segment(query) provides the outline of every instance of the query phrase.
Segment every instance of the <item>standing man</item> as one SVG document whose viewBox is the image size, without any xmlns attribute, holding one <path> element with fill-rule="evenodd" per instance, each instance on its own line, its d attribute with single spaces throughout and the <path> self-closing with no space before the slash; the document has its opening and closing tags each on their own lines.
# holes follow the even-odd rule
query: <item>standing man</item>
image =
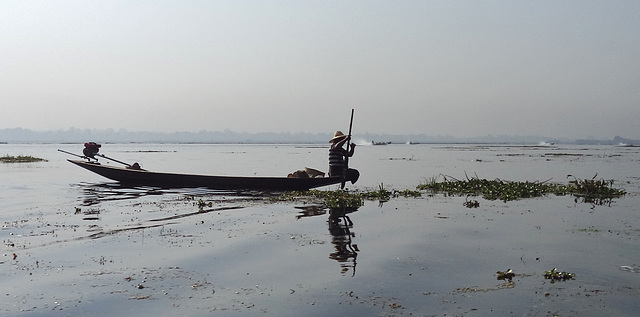
<svg viewBox="0 0 640 317">
<path fill-rule="evenodd" d="M 348 151 L 343 148 L 345 142 L 349 140 L 351 136 L 344 135 L 341 131 L 336 131 L 333 138 L 328 142 L 332 143 L 329 152 L 329 170 L 328 177 L 337 176 L 339 177 L 345 175 L 347 168 L 345 161 L 347 157 L 352 157 L 354 153 L 355 146 L 354 142 L 350 144 L 350 150 Z"/>
</svg>

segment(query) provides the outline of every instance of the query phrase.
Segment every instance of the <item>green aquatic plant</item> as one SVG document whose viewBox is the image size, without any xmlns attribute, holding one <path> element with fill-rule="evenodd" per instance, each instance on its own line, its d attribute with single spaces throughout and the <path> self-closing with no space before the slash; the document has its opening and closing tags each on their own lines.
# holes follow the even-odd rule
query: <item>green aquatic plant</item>
<svg viewBox="0 0 640 317">
<path fill-rule="evenodd" d="M 393 192 L 385 188 L 383 183 L 381 183 L 378 188 L 378 190 L 374 191 L 363 192 L 362 195 L 368 199 L 373 200 L 377 200 L 380 202 L 388 202 L 391 198 L 393 194 Z"/>
<path fill-rule="evenodd" d="M 200 199 L 196 202 L 194 202 L 194 205 L 197 205 L 200 210 L 204 209 L 206 207 L 212 207 L 213 203 L 211 201 L 207 202 L 201 199 Z"/>
<path fill-rule="evenodd" d="M 386 202 L 393 198 L 402 197 L 421 197 L 421 193 L 419 191 L 406 189 L 407 190 L 398 190 L 394 189 L 388 190 L 390 189 L 385 188 L 383 183 L 381 183 L 378 188 L 378 190 L 365 191 L 361 193 L 364 199 L 371 200 L 377 200 L 380 202 Z"/>
<path fill-rule="evenodd" d="M 352 193 L 345 191 L 329 191 L 325 192 L 323 196 L 324 202 L 329 208 L 338 208 L 355 207 L 359 207 L 364 204 L 364 200 L 362 196 L 356 193 Z"/>
<path fill-rule="evenodd" d="M 554 283 L 556 281 L 560 281 L 571 280 L 575 278 L 575 273 L 571 273 L 560 271 L 559 271 L 555 268 L 553 268 L 553 269 L 549 271 L 545 271 L 544 277 L 551 280 L 551 283 Z"/>
<path fill-rule="evenodd" d="M 551 192 L 558 194 L 563 194 L 567 192 L 565 186 L 560 186 L 543 182 L 516 182 L 504 181 L 499 179 L 491 180 L 477 178 L 468 178 L 465 180 L 460 180 L 453 178 L 450 179 L 445 176 L 443 182 L 438 182 L 434 180 L 429 183 L 418 185 L 418 190 L 427 190 L 438 193 L 446 193 L 452 195 L 458 195 L 481 196 L 488 200 L 494 200 L 498 199 L 506 202 L 521 198 L 525 198 L 538 197 Z"/>
<path fill-rule="evenodd" d="M 478 208 L 480 206 L 478 201 L 476 200 L 468 200 L 464 202 L 463 205 L 468 208 Z"/>
<path fill-rule="evenodd" d="M 401 197 L 399 196 L 410 198 L 418 198 L 422 196 L 422 194 L 420 191 L 414 190 L 404 189 L 406 190 L 394 190 L 394 197 Z"/>
<path fill-rule="evenodd" d="M 24 163 L 39 162 L 43 161 L 45 162 L 48 160 L 31 156 L 22 156 L 24 155 L 14 156 L 6 155 L 1 157 L 0 158 L 0 162 L 7 163 Z"/>
<path fill-rule="evenodd" d="M 574 232 L 576 231 L 578 232 L 595 233 L 600 233 L 601 231 L 601 230 L 596 228 L 592 226 L 591 227 L 585 228 L 583 228 L 575 229 Z"/>
<path fill-rule="evenodd" d="M 328 191 L 316 190 L 308 190 L 306 191 L 290 191 L 284 192 L 277 196 L 270 197 L 270 201 L 307 201 L 316 199 L 322 201 L 324 205 L 330 208 L 359 207 L 364 204 L 364 199 L 360 193 L 354 193 L 343 190 Z"/>
<path fill-rule="evenodd" d="M 563 195 L 571 194 L 577 197 L 581 197 L 587 202 L 596 202 L 599 200 L 621 197 L 627 193 L 622 189 L 613 188 L 614 181 L 594 180 L 596 179 L 586 180 L 575 179 L 567 184 L 552 183 L 548 181 L 527 181 L 523 182 L 507 181 L 496 179 L 492 180 L 482 179 L 475 177 L 464 180 L 459 180 L 452 177 L 443 176 L 444 180 L 440 182 L 434 177 L 426 183 L 417 186 L 417 190 L 423 190 L 451 195 L 481 196 L 488 200 L 501 200 L 505 202 L 518 199 L 540 197 L 548 194 Z"/>
<path fill-rule="evenodd" d="M 566 176 L 569 178 L 573 178 L 573 180 L 569 181 L 570 187 L 573 189 L 571 193 L 576 197 L 576 202 L 580 197 L 584 202 L 602 205 L 611 202 L 613 198 L 617 198 L 625 195 L 626 191 L 624 189 L 614 188 L 614 180 L 605 181 L 604 179 L 596 180 L 597 174 L 591 179 L 579 179 L 571 175 Z"/>
<path fill-rule="evenodd" d="M 515 275 L 515 273 L 511 270 L 513 269 L 509 269 L 505 271 L 497 271 L 497 279 L 500 280 L 506 280 L 511 281 Z"/>
<path fill-rule="evenodd" d="M 278 196 L 269 198 L 274 201 L 293 201 L 315 199 L 322 200 L 323 204 L 330 208 L 359 207 L 363 205 L 365 200 L 379 201 L 381 203 L 388 202 L 390 199 L 400 197 L 420 197 L 422 192 L 414 190 L 404 190 L 386 189 L 382 183 L 377 190 L 354 191 L 340 190 L 331 191 L 327 190 L 291 191 L 282 193 Z"/>
<path fill-rule="evenodd" d="M 268 197 L 272 201 L 299 201 L 320 200 L 325 205 L 330 208 L 359 207 L 363 205 L 365 200 L 377 201 L 381 204 L 398 197 L 416 198 L 422 196 L 422 191 L 429 191 L 433 193 L 444 193 L 448 195 L 471 196 L 481 196 L 488 200 L 501 200 L 505 202 L 523 198 L 529 198 L 540 197 L 548 194 L 563 195 L 571 194 L 582 198 L 587 202 L 594 203 L 596 199 L 609 199 L 619 197 L 627 193 L 622 189 L 613 188 L 614 181 L 592 180 L 583 180 L 575 179 L 567 184 L 554 183 L 547 181 L 542 182 L 536 181 L 514 182 L 497 179 L 489 180 L 476 177 L 459 180 L 451 177 L 443 176 L 444 180 L 439 182 L 437 177 L 430 178 L 426 183 L 418 185 L 415 190 L 399 190 L 387 188 L 382 182 L 377 189 L 356 191 L 340 190 L 317 190 L 283 192 L 279 195 Z M 478 208 L 480 204 L 477 200 L 466 200 L 464 206 L 468 208 Z"/>
</svg>

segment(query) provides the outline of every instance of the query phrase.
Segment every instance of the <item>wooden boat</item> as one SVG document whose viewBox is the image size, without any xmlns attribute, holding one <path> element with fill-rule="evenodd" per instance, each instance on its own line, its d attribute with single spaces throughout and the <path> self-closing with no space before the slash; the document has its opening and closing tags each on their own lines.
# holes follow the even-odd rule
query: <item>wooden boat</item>
<svg viewBox="0 0 640 317">
<path fill-rule="evenodd" d="M 95 162 L 75 160 L 67 160 L 72 163 L 109 179 L 117 181 L 125 185 L 133 185 L 154 186 L 166 188 L 197 187 L 225 190 L 264 190 L 281 191 L 304 190 L 342 183 L 343 179 L 339 177 L 296 178 L 288 177 L 254 177 L 232 176 L 214 176 L 155 172 L 139 169 L 125 168 L 105 165 Z M 355 183 L 360 175 L 356 169 L 348 169 L 346 180 Z"/>
</svg>

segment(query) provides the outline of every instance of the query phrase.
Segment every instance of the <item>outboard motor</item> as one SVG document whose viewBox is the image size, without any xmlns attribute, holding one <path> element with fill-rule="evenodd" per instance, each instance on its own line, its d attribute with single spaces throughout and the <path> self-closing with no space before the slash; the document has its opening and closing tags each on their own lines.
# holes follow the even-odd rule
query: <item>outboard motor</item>
<svg viewBox="0 0 640 317">
<path fill-rule="evenodd" d="M 83 149 L 83 153 L 85 157 L 93 159 L 95 159 L 94 155 L 98 154 L 101 145 L 94 142 L 87 142 L 89 143 L 84 143 L 85 148 Z"/>
</svg>

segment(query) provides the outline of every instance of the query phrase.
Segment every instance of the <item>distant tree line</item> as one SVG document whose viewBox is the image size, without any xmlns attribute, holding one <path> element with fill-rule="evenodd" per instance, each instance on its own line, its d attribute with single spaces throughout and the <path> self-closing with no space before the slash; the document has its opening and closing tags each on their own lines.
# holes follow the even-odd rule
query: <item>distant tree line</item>
<svg viewBox="0 0 640 317">
<path fill-rule="evenodd" d="M 64 130 L 42 131 L 36 131 L 20 128 L 0 129 L 0 143 L 82 143 L 90 141 L 106 143 L 155 143 L 252 144 L 327 144 L 333 135 L 333 130 L 326 133 L 283 132 L 279 133 L 256 133 L 236 132 L 228 129 L 221 131 L 175 132 L 170 133 L 105 129 L 106 130 L 72 128 Z M 617 136 L 611 140 L 597 140 L 593 139 L 577 140 L 558 138 L 553 139 L 539 136 L 495 136 L 491 135 L 472 137 L 456 137 L 448 135 L 429 136 L 424 134 L 381 134 L 365 132 L 366 133 L 354 133 L 353 141 L 358 144 L 374 142 L 445 144 L 459 143 L 466 144 L 539 144 L 544 143 L 567 144 L 640 145 L 640 141 L 628 139 Z"/>
</svg>

